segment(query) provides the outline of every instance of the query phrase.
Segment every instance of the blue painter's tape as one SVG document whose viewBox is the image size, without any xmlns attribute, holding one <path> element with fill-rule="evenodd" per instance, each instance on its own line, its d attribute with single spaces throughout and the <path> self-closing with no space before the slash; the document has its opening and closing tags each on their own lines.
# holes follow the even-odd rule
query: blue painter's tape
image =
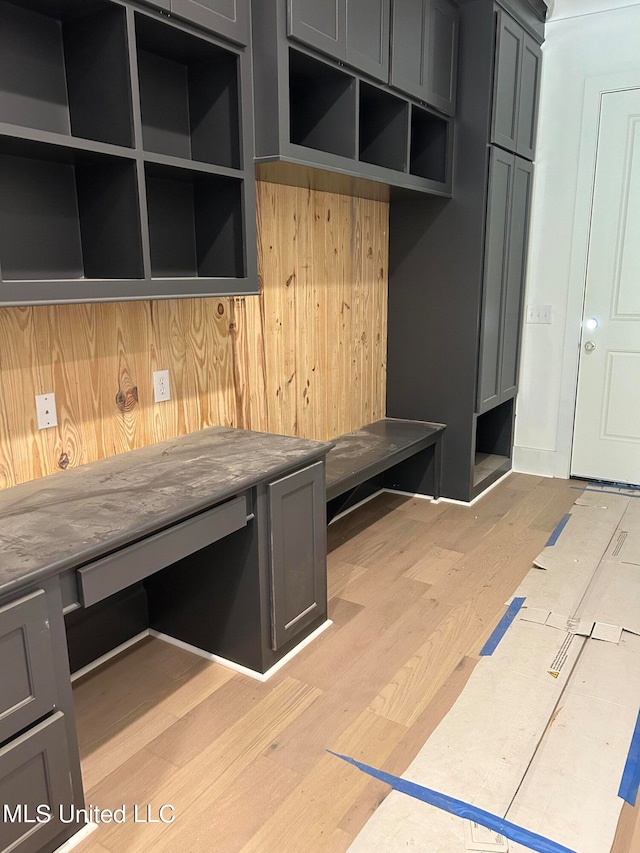
<svg viewBox="0 0 640 853">
<path fill-rule="evenodd" d="M 524 596 L 520 598 L 514 598 L 500 621 L 479 653 L 480 656 L 491 656 L 495 650 L 522 607 L 526 599 Z"/>
<path fill-rule="evenodd" d="M 558 523 L 546 543 L 546 546 L 551 546 L 555 545 L 561 534 L 564 529 L 569 521 L 571 517 L 570 513 L 563 516 Z"/>
<path fill-rule="evenodd" d="M 619 798 L 620 797 L 632 806 L 635 806 L 640 784 L 640 713 L 639 711 L 634 733 L 631 742 L 618 794 Z"/>
<path fill-rule="evenodd" d="M 490 813 L 454 798 L 377 769 L 346 756 L 327 750 L 333 755 L 353 765 L 365 773 L 390 785 L 395 790 L 460 817 L 473 821 L 499 833 L 512 840 L 540 853 L 576 853 L 564 846 Z"/>
</svg>

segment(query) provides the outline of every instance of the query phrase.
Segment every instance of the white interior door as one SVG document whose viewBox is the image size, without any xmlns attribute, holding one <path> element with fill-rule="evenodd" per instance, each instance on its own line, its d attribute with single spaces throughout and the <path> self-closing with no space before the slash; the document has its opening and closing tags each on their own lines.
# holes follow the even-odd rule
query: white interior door
<svg viewBox="0 0 640 853">
<path fill-rule="evenodd" d="M 577 476 L 636 484 L 640 484 L 640 88 L 602 93 L 592 208 L 571 473 Z"/>
</svg>

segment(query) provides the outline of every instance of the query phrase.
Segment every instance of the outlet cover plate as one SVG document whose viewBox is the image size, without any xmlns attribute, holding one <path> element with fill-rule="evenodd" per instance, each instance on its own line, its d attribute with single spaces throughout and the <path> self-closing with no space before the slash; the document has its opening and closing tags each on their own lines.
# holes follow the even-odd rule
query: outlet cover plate
<svg viewBox="0 0 640 853">
<path fill-rule="evenodd" d="M 156 403 L 170 400 L 170 395 L 169 370 L 159 370 L 153 372 L 154 400 Z"/>
</svg>

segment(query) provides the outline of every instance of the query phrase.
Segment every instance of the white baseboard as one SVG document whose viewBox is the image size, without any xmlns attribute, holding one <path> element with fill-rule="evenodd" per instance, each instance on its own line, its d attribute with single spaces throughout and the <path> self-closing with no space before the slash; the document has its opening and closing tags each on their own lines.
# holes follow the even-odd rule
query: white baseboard
<svg viewBox="0 0 640 853">
<path fill-rule="evenodd" d="M 207 652 L 192 645 L 150 628 L 149 635 L 208 660 L 219 664 L 261 682 L 265 682 L 308 645 L 333 624 L 332 620 L 327 620 L 303 640 L 294 648 L 264 673 L 260 673 L 223 657 Z"/>
<path fill-rule="evenodd" d="M 151 634 L 148 628 L 136 635 L 95 660 L 75 672 L 71 676 L 72 683 L 108 661 L 119 654 Z"/>
</svg>

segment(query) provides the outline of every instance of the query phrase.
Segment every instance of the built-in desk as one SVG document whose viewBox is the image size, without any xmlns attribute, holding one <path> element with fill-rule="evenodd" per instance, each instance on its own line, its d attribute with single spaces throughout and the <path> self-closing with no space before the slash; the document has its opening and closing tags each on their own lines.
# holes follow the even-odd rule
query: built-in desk
<svg viewBox="0 0 640 853">
<path fill-rule="evenodd" d="M 332 444 L 219 427 L 214 427 L 188 436 L 124 454 L 0 492 L 0 800 L 16 820 L 0 820 L 0 851 L 48 853 L 79 828 L 57 820 L 61 804 L 84 805 L 71 693 L 64 613 L 89 612 L 136 583 L 145 597 L 150 629 L 262 674 L 326 621 L 326 564 L 325 457 Z M 51 821 L 28 823 L 37 805 L 50 807 Z"/>
</svg>

